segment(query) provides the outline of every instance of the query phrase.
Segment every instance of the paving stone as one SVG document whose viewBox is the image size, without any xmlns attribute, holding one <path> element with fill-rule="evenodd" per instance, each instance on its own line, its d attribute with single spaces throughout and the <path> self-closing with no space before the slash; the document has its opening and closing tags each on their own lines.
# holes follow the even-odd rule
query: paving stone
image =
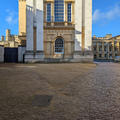
<svg viewBox="0 0 120 120">
<path fill-rule="evenodd" d="M 116 63 L 97 63 L 97 65 L 93 64 L 82 64 L 79 63 L 75 64 L 0 64 L 0 120 L 120 120 L 120 64 Z"/>
</svg>

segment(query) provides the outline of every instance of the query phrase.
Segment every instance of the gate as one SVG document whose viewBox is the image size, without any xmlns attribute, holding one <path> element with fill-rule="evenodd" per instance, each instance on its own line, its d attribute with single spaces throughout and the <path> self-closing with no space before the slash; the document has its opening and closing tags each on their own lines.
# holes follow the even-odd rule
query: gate
<svg viewBox="0 0 120 120">
<path fill-rule="evenodd" d="M 18 61 L 18 48 L 4 48 L 4 62 L 7 63 L 17 63 Z"/>
</svg>

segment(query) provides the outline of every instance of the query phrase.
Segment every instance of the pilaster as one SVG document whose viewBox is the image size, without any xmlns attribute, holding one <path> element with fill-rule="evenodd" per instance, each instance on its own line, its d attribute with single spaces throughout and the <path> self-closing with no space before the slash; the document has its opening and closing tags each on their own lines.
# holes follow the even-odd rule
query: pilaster
<svg viewBox="0 0 120 120">
<path fill-rule="evenodd" d="M 37 0 L 36 3 L 37 1 L 36 6 L 36 10 L 37 8 L 36 15 L 37 26 L 36 24 L 37 27 L 36 29 L 37 31 L 37 49 L 36 47 L 37 51 L 43 51 L 43 38 L 44 40 L 43 36 L 44 37 L 43 33 L 43 29 L 44 17 L 44 13 L 43 4 L 43 0 Z"/>
<path fill-rule="evenodd" d="M 82 8 L 82 4 L 83 0 L 75 0 L 75 51 L 81 51 L 82 47 L 81 49 L 82 45 L 81 41 L 82 43 L 82 11 L 83 13 Z"/>
<path fill-rule="evenodd" d="M 68 21 L 67 10 L 67 2 L 63 3 L 65 4 L 65 13 L 64 11 L 65 17 L 65 21 L 66 25 Z"/>
<path fill-rule="evenodd" d="M 84 7 L 85 5 L 84 10 L 85 14 L 83 14 L 84 18 L 83 16 L 83 24 L 84 22 L 83 27 L 85 27 L 85 39 L 84 43 L 85 47 L 85 50 L 91 51 L 92 45 L 92 0 L 82 0 L 85 2 L 84 5 L 85 3 Z"/>
<path fill-rule="evenodd" d="M 27 18 L 27 35 L 26 39 L 27 37 L 27 41 L 26 44 L 27 42 L 26 49 L 28 51 L 33 51 L 33 15 L 34 17 L 33 12 L 33 0 L 27 0 L 26 4 L 27 6 L 26 10 Z"/>
<path fill-rule="evenodd" d="M 99 58 L 99 42 L 95 43 L 97 44 L 97 58 Z"/>
<path fill-rule="evenodd" d="M 102 56 L 103 60 L 105 55 L 104 54 L 104 42 L 102 42 Z"/>
<path fill-rule="evenodd" d="M 112 56 L 113 60 L 115 57 L 115 53 L 114 50 L 115 52 L 114 48 L 115 50 L 114 41 L 113 39 L 112 44 Z"/>
<path fill-rule="evenodd" d="M 107 47 L 107 53 L 108 57 L 107 57 L 109 60 L 110 52 L 110 44 L 108 42 Z"/>
</svg>

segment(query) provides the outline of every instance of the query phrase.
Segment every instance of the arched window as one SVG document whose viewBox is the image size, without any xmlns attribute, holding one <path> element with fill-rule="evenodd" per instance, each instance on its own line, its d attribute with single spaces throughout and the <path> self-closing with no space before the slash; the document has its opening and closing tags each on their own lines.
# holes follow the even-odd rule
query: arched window
<svg viewBox="0 0 120 120">
<path fill-rule="evenodd" d="M 57 38 L 55 41 L 55 52 L 58 53 L 64 53 L 64 40 L 61 38 Z"/>
</svg>

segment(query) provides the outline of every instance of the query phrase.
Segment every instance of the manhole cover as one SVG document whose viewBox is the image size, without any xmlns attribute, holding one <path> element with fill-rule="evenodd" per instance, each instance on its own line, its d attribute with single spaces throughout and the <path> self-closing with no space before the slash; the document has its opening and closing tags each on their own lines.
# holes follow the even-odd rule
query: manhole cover
<svg viewBox="0 0 120 120">
<path fill-rule="evenodd" d="M 32 103 L 34 106 L 45 107 L 49 106 L 51 101 L 53 97 L 54 96 L 46 95 L 35 95 L 33 99 Z"/>
</svg>

